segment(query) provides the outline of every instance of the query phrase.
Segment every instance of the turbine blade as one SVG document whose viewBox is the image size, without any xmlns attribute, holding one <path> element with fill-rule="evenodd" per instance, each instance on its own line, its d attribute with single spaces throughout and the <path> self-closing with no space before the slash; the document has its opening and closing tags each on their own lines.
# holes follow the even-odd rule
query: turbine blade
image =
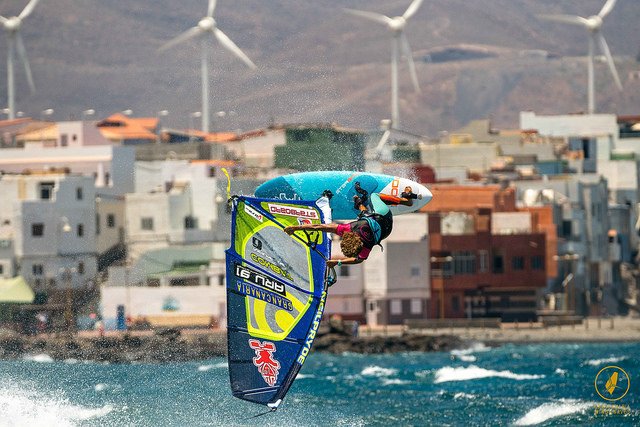
<svg viewBox="0 0 640 427">
<path fill-rule="evenodd" d="M 386 130 L 383 134 L 380 140 L 375 149 L 376 156 L 379 157 L 384 146 L 388 140 L 390 136 L 391 132 L 390 130 Z"/>
<path fill-rule="evenodd" d="M 16 43 L 17 51 L 19 59 L 23 62 L 27 79 L 31 92 L 34 93 L 35 91 L 35 87 L 30 66 L 28 59 L 26 55 L 26 51 L 23 43 L 22 36 L 17 32 Z"/>
<path fill-rule="evenodd" d="M 214 32 L 215 36 L 222 45 L 234 54 L 240 59 L 248 66 L 253 69 L 257 67 L 242 50 L 224 33 L 219 29 L 215 27 Z"/>
<path fill-rule="evenodd" d="M 414 61 L 412 55 L 411 49 L 406 35 L 403 32 L 401 36 L 401 41 L 404 54 L 407 58 L 408 63 L 411 76 L 415 90 L 419 93 L 421 92 L 418 81 L 417 74 Z"/>
<path fill-rule="evenodd" d="M 552 21 L 577 25 L 587 26 L 589 22 L 588 20 L 584 18 L 579 16 L 569 15 L 536 15 L 541 19 L 545 20 Z"/>
<path fill-rule="evenodd" d="M 18 17 L 21 19 L 24 19 L 31 14 L 36 5 L 39 1 L 40 0 L 31 0 L 19 15 Z"/>
<path fill-rule="evenodd" d="M 420 7 L 423 1 L 424 0 L 414 0 L 402 16 L 407 20 L 413 16 L 417 11 Z"/>
<path fill-rule="evenodd" d="M 365 11 L 356 10 L 347 8 L 343 9 L 348 13 L 353 14 L 351 15 L 362 17 L 366 19 L 386 25 L 390 25 L 393 21 L 392 19 L 384 15 L 377 13 Z"/>
<path fill-rule="evenodd" d="M 216 6 L 216 0 L 209 0 L 208 6 L 207 17 L 212 17 Z"/>
<path fill-rule="evenodd" d="M 201 34 L 202 30 L 198 26 L 193 27 L 174 38 L 160 47 L 157 51 L 163 51 L 168 49 L 174 46 L 197 36 Z"/>
<path fill-rule="evenodd" d="M 617 0 L 607 0 L 602 9 L 598 14 L 599 18 L 604 18 L 611 12 L 615 5 Z"/>
<path fill-rule="evenodd" d="M 614 79 L 616 85 L 621 92 L 622 86 L 615 64 L 612 56 L 610 50 L 606 41 L 601 33 L 597 33 L 596 38 L 600 46 L 602 52 L 605 56 L 611 73 Z"/>
</svg>

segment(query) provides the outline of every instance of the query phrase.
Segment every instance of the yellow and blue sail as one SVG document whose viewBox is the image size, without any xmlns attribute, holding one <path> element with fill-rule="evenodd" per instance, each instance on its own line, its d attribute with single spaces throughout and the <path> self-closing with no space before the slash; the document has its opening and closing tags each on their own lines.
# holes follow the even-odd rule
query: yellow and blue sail
<svg viewBox="0 0 640 427">
<path fill-rule="evenodd" d="M 321 319 L 326 298 L 327 280 L 326 260 L 330 258 L 331 243 L 324 232 L 297 231 L 292 237 L 283 232 L 285 226 L 321 223 L 324 219 L 322 212 L 312 201 L 287 201 L 238 196 L 232 199 L 232 219 L 231 246 L 226 252 L 227 282 L 228 354 L 231 389 L 235 397 L 276 408 L 286 394 L 307 357 Z"/>
</svg>

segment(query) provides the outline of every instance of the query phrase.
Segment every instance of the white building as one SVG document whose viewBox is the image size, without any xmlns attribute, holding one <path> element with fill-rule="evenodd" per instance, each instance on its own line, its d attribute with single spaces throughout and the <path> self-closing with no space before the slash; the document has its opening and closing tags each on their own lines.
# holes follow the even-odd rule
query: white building
<svg viewBox="0 0 640 427">
<path fill-rule="evenodd" d="M 7 173 L 21 173 L 31 170 L 66 169 L 71 173 L 84 175 L 93 177 L 95 186 L 100 194 L 122 194 L 134 191 L 134 179 L 135 149 L 131 147 L 123 147 L 106 145 L 98 146 L 72 146 L 53 148 L 34 147 L 2 149 L 0 153 L 0 171 Z"/>
<path fill-rule="evenodd" d="M 177 245 L 186 245 L 213 241 L 218 218 L 218 205 L 226 203 L 226 195 L 217 191 L 217 181 L 208 164 L 186 161 L 166 161 L 162 162 L 137 162 L 136 167 L 136 192 L 125 195 L 126 211 L 126 240 L 129 250 L 129 259 L 134 260 L 147 251 Z"/>
<path fill-rule="evenodd" d="M 101 302 L 103 318 L 110 324 L 114 324 L 118 306 L 123 306 L 126 316 L 135 321 L 146 321 L 156 326 L 208 326 L 213 325 L 224 326 L 226 322 L 226 306 L 225 255 L 226 243 L 211 243 L 154 250 L 146 252 L 130 267 L 110 267 L 108 281 L 101 287 Z"/>
<path fill-rule="evenodd" d="M 0 205 L 0 216 L 2 248 L 0 252 L 3 257 L 0 261 L 3 268 L 23 276 L 36 291 L 53 291 L 71 286 L 75 288 L 86 286 L 95 276 L 97 271 L 96 252 L 95 207 L 95 187 L 93 178 L 67 174 L 59 172 L 48 172 L 25 175 L 0 175 L 0 193 L 3 197 L 3 201 Z"/>
</svg>

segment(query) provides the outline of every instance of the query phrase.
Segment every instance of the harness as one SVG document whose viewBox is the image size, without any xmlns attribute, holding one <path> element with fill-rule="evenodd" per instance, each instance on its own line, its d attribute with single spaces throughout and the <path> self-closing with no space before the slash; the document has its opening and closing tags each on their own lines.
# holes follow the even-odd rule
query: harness
<svg viewBox="0 0 640 427">
<path fill-rule="evenodd" d="M 382 248 L 381 241 L 390 235 L 392 228 L 391 212 L 384 216 L 376 213 L 361 213 L 359 216 L 360 220 L 365 220 L 367 224 L 368 224 L 373 236 L 373 242 L 371 242 L 371 247 L 378 245 Z M 358 232 L 363 225 L 359 220 L 356 224 L 355 228 Z"/>
</svg>

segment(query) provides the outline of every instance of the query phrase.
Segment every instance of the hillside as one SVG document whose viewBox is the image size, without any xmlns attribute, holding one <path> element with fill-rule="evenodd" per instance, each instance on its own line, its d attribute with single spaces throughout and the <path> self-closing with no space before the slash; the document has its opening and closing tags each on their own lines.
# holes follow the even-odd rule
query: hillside
<svg viewBox="0 0 640 427">
<path fill-rule="evenodd" d="M 492 117 L 497 126 L 516 127 L 519 110 L 534 110 L 540 113 L 568 113 L 586 109 L 586 36 L 581 28 L 540 21 L 534 16 L 541 13 L 596 14 L 605 0 L 486 0 L 478 3 L 464 0 L 426 0 L 407 28 L 422 90 L 420 94 L 413 93 L 405 65 L 401 66 L 401 127 L 411 131 L 430 135 L 457 127 L 472 119 Z M 259 66 L 257 71 L 250 70 L 214 42 L 212 52 L 211 92 L 212 111 L 236 111 L 237 115 L 213 120 L 214 129 L 251 129 L 275 122 L 322 121 L 369 129 L 390 116 L 390 39 L 385 29 L 343 13 L 343 6 L 395 15 L 403 13 L 410 0 L 369 0 L 300 2 L 293 0 L 219 0 L 216 12 L 217 25 Z M 30 95 L 21 67 L 17 69 L 18 109 L 37 118 L 44 108 L 55 108 L 54 119 L 78 118 L 84 109 L 95 108 L 98 118 L 130 107 L 136 116 L 152 116 L 164 108 L 171 112 L 164 122 L 175 127 L 189 127 L 189 113 L 200 110 L 199 44 L 194 41 L 160 54 L 157 47 L 192 26 L 205 14 L 207 0 L 109 0 L 42 0 L 24 24 L 23 35 L 37 90 Z M 604 33 L 617 62 L 625 91 L 619 94 L 612 83 L 605 64 L 596 66 L 596 103 L 600 111 L 623 114 L 639 114 L 640 79 L 630 80 L 629 76 L 640 68 L 636 60 L 640 46 L 637 21 L 640 16 L 640 2 L 621 0 L 605 22 Z M 18 15 L 28 0 L 0 0 L 0 15 Z M 6 34 L 0 38 L 0 69 L 6 70 Z M 0 73 L 0 103 L 6 103 L 6 73 Z M 552 53 L 551 59 L 539 54 L 540 50 Z M 473 57 L 476 51 L 489 52 Z"/>
</svg>

